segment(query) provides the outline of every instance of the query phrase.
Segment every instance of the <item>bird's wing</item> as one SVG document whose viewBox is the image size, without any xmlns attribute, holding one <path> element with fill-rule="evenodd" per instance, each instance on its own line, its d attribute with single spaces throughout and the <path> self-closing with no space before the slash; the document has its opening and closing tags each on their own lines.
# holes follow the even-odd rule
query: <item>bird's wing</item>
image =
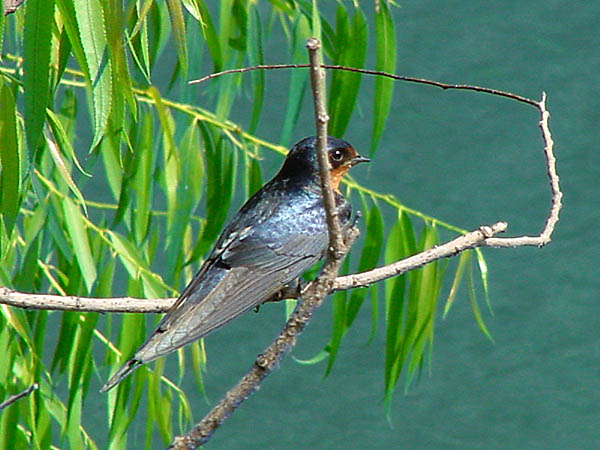
<svg viewBox="0 0 600 450">
<path fill-rule="evenodd" d="M 155 332 L 135 355 L 134 359 L 144 362 L 148 362 L 204 336 L 262 302 L 278 291 L 286 284 L 299 276 L 319 259 L 327 242 L 327 235 L 297 234 L 292 238 L 278 244 L 250 236 L 244 239 L 233 241 L 221 254 L 220 259 L 212 262 L 209 267 L 199 273 L 182 294 L 173 308 L 164 318 Z"/>
</svg>

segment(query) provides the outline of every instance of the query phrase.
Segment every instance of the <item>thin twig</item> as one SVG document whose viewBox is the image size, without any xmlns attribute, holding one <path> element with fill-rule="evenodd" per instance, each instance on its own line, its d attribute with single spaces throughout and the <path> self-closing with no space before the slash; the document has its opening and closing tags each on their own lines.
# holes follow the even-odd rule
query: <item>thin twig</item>
<svg viewBox="0 0 600 450">
<path fill-rule="evenodd" d="M 542 137 L 544 141 L 544 150 L 546 162 L 546 168 L 552 194 L 551 207 L 542 232 L 537 236 L 526 236 L 490 239 L 486 241 L 485 245 L 489 247 L 502 247 L 535 246 L 541 247 L 551 242 L 551 236 L 559 219 L 559 214 L 562 207 L 562 199 L 563 195 L 560 189 L 559 178 L 556 169 L 556 160 L 553 151 L 554 144 L 549 127 L 549 119 L 550 115 L 546 107 L 546 93 L 543 91 L 541 101 L 535 103 L 541 114 L 539 126 L 542 132 Z"/>
<path fill-rule="evenodd" d="M 13 404 L 20 399 L 30 395 L 33 392 L 38 389 L 39 389 L 39 384 L 35 383 L 22 392 L 17 394 L 13 395 L 6 400 L 4 402 L 0 403 L 0 411 Z"/>
<path fill-rule="evenodd" d="M 321 64 L 321 67 L 326 69 L 347 71 L 369 75 L 380 76 L 396 80 L 428 85 L 438 87 L 445 90 L 451 89 L 462 90 L 467 90 L 505 97 L 514 100 L 532 105 L 538 107 L 538 101 L 515 94 L 499 90 L 472 85 L 458 84 L 450 84 L 422 78 L 397 75 L 381 71 L 337 65 Z M 259 70 L 295 69 L 302 68 L 310 68 L 310 64 L 278 64 L 274 65 L 263 65 L 227 70 L 207 75 L 199 79 L 190 81 L 189 84 L 197 84 L 225 75 L 237 73 L 242 73 Z"/>
</svg>

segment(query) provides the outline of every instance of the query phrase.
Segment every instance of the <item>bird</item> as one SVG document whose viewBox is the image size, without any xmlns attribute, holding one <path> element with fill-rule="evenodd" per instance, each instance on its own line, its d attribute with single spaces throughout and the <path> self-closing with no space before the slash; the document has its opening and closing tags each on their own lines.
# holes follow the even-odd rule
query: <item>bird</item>
<svg viewBox="0 0 600 450">
<path fill-rule="evenodd" d="M 256 307 L 296 279 L 325 256 L 329 238 L 320 180 L 316 147 L 317 140 L 315 136 L 304 138 L 292 147 L 278 173 L 245 203 L 222 232 L 210 254 L 199 270 L 161 321 L 156 329 L 135 353 L 102 387 L 101 392 L 110 390 L 139 367 L 207 335 L 247 311 Z M 327 137 L 327 148 L 332 188 L 341 228 L 350 226 L 352 207 L 340 192 L 340 181 L 352 166 L 371 160 L 360 155 L 347 141 L 333 137 Z"/>
</svg>

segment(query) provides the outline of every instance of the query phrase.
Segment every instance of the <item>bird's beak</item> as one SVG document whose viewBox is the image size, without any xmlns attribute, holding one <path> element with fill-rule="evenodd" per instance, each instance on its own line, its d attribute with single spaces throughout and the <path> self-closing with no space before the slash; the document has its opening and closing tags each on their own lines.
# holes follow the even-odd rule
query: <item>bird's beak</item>
<svg viewBox="0 0 600 450">
<path fill-rule="evenodd" d="M 366 163 L 371 161 L 370 158 L 364 157 L 360 155 L 358 155 L 351 160 L 351 165 L 354 166 L 360 163 Z"/>
</svg>

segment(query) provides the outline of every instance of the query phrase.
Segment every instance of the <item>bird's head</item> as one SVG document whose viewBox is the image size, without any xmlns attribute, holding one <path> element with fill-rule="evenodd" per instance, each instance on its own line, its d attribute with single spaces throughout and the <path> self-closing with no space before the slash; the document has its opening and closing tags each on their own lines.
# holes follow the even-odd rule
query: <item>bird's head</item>
<svg viewBox="0 0 600 450">
<path fill-rule="evenodd" d="M 313 136 L 303 139 L 295 145 L 288 154 L 279 175 L 291 177 L 302 176 L 307 176 L 317 181 L 319 177 L 319 170 L 316 147 L 317 138 Z M 371 159 L 361 156 L 347 141 L 330 136 L 327 140 L 327 149 L 331 171 L 331 180 L 333 189 L 339 192 L 339 184 L 342 178 L 353 166 L 362 162 L 369 162 Z"/>
</svg>

